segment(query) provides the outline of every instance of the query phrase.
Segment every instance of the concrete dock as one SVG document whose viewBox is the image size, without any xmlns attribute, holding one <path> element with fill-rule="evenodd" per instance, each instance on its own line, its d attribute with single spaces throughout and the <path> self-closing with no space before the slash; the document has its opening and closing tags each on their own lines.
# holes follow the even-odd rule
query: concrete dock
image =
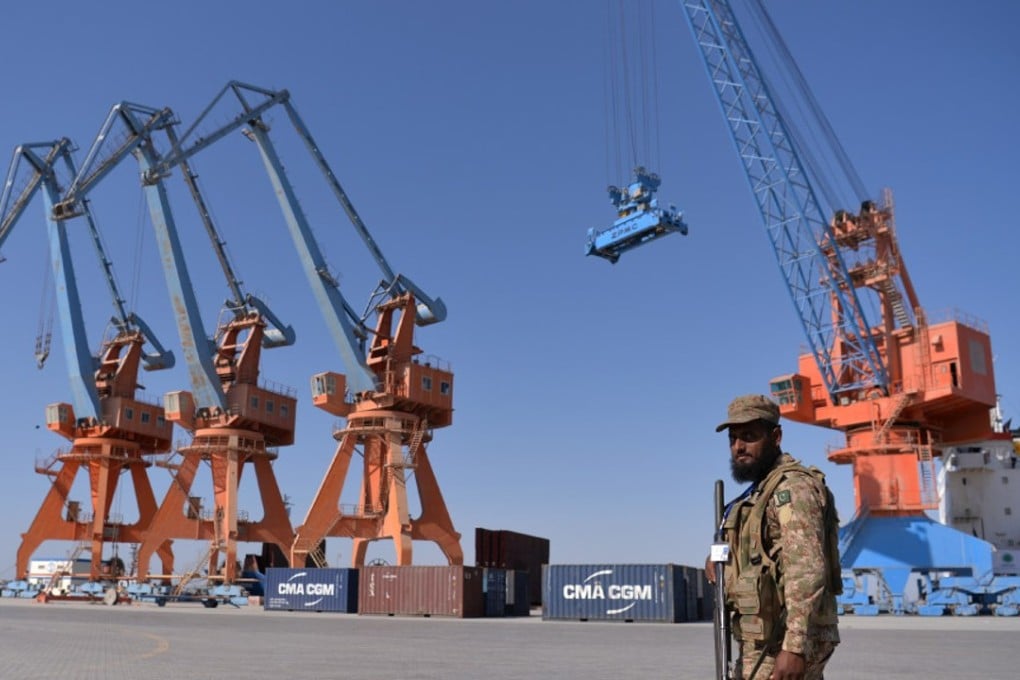
<svg viewBox="0 0 1020 680">
<path fill-rule="evenodd" d="M 63 680 L 137 677 L 149 680 L 285 678 L 406 679 L 639 678 L 708 680 L 714 673 L 712 626 L 706 623 L 672 624 L 542 621 L 540 617 L 501 619 L 456 619 L 364 616 L 346 614 L 269 612 L 255 606 L 208 609 L 198 604 L 173 603 L 161 608 L 147 602 L 122 605 L 52 603 L 0 597 L 0 677 L 21 680 L 59 678 Z M 879 617 L 845 617 L 841 623 L 842 641 L 825 676 L 829 680 L 872 679 L 1012 679 L 1020 676 L 1020 618 L 978 617 Z"/>
</svg>

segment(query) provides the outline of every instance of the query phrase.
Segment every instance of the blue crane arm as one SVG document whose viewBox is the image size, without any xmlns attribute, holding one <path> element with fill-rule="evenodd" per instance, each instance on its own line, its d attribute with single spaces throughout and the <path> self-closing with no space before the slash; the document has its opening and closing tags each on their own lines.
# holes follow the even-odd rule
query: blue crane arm
<svg viewBox="0 0 1020 680">
<path fill-rule="evenodd" d="M 385 278 L 384 285 L 390 288 L 394 297 L 410 292 L 414 295 L 416 303 L 416 323 L 421 326 L 443 321 L 446 317 L 446 306 L 440 298 L 432 298 L 405 276 L 394 272 L 333 172 L 307 127 L 288 99 L 282 103 L 294 127 L 302 139 L 354 227 L 377 263 Z"/>
<path fill-rule="evenodd" d="M 273 91 L 232 80 L 218 93 L 193 124 L 173 142 L 169 151 L 145 173 L 146 177 L 159 177 L 233 131 L 241 130 L 257 144 L 307 276 L 343 360 L 351 388 L 356 391 L 372 390 L 375 385 L 374 374 L 368 369 L 364 345 L 368 332 L 363 318 L 356 313 L 344 297 L 321 252 L 268 134 L 268 128 L 260 117 L 270 108 L 281 105 L 358 233 L 383 273 L 384 279 L 379 288 L 393 298 L 410 291 L 416 298 L 416 324 L 423 325 L 445 320 L 447 308 L 440 298 L 430 296 L 406 276 L 394 272 L 355 209 L 301 118 L 291 103 L 287 90 Z M 242 110 L 208 133 L 202 125 L 228 94 L 233 94 Z"/>
<path fill-rule="evenodd" d="M 196 406 L 226 408 L 226 397 L 216 372 L 213 357 L 215 349 L 214 342 L 207 336 L 202 322 L 198 304 L 166 190 L 160 178 L 143 186 L 156 236 L 157 245 L 160 252 L 164 274 L 188 370 Z M 135 154 L 140 169 L 143 173 L 149 169 L 155 160 L 151 146 L 147 143 L 136 146 Z"/>
<path fill-rule="evenodd" d="M 281 162 L 267 134 L 261 125 L 252 125 L 250 132 L 259 149 L 308 279 L 340 353 L 346 370 L 348 384 L 354 392 L 370 391 L 376 388 L 374 374 L 368 369 L 364 349 L 365 331 L 359 319 L 340 292 L 338 282 L 330 273 L 328 267 L 290 183 L 287 179 Z"/>
<path fill-rule="evenodd" d="M 52 210 L 52 204 L 60 195 L 59 183 L 54 174 L 55 165 L 62 161 L 70 177 L 74 177 L 77 173 L 72 155 L 73 145 L 66 137 L 53 142 L 20 145 L 16 150 L 0 202 L 0 244 L 4 242 L 23 211 L 40 187 L 47 186 L 48 211 Z M 113 273 L 112 263 L 107 256 L 94 218 L 85 200 L 82 207 L 97 256 L 103 271 L 116 314 L 112 321 L 119 332 L 130 332 L 137 327 L 155 351 L 142 355 L 143 367 L 147 370 L 158 370 L 173 367 L 175 360 L 173 353 L 163 347 L 156 337 L 140 318 L 127 312 Z M 76 384 L 82 376 L 94 370 L 96 359 L 92 357 L 82 366 L 87 347 L 79 304 L 67 304 L 72 318 L 62 316 L 61 328 L 68 329 L 72 342 L 81 344 L 82 352 L 74 351 L 75 362 L 68 361 L 71 366 L 78 364 L 72 379 Z M 11 192 L 21 158 L 33 168 L 33 174 L 11 206 Z M 73 267 L 69 260 L 65 260 L 63 277 L 73 276 Z M 83 417 L 89 416 L 89 407 L 76 404 L 76 412 Z M 58 234 L 51 244 L 56 244 L 55 256 L 59 255 L 62 237 Z M 49 148 L 44 158 L 37 155 L 36 149 Z M 88 392 L 92 391 L 93 380 L 87 378 Z"/>
<path fill-rule="evenodd" d="M 237 314 L 242 314 L 249 309 L 254 309 L 268 322 L 262 337 L 262 346 L 268 348 L 292 345 L 297 337 L 291 326 L 284 325 L 276 314 L 271 311 L 266 303 L 253 295 L 246 295 L 230 263 L 225 248 L 225 241 L 220 237 L 197 182 L 197 176 L 192 169 L 187 157 L 181 157 L 179 161 L 184 180 L 190 192 L 234 299 L 228 300 L 226 305 Z M 167 127 L 165 131 L 171 144 L 176 145 L 178 140 L 172 127 Z M 146 173 L 142 176 L 161 177 L 169 173 L 169 166 L 163 173 Z"/>
<path fill-rule="evenodd" d="M 76 216 L 82 212 L 81 203 L 92 188 L 121 162 L 130 155 L 138 145 L 151 138 L 152 131 L 166 128 L 176 122 L 172 111 L 168 109 L 156 109 L 126 102 L 122 102 L 114 106 L 100 130 L 78 172 L 54 209 L 57 217 L 64 218 Z M 122 122 L 129 132 L 120 143 L 111 150 L 105 147 L 117 122 Z"/>
<path fill-rule="evenodd" d="M 182 134 L 159 164 L 151 170 L 152 175 L 164 173 L 234 131 L 244 129 L 261 120 L 262 114 L 273 107 L 282 105 L 296 131 L 301 138 L 360 237 L 367 247 L 384 276 L 383 286 L 395 296 L 408 292 L 414 293 L 417 305 L 416 323 L 423 326 L 446 319 L 446 308 L 441 298 L 430 296 L 406 276 L 394 272 L 333 172 L 307 127 L 290 101 L 290 93 L 286 90 L 274 91 L 237 81 L 231 81 L 223 88 L 189 128 Z M 233 93 L 243 110 L 211 132 L 198 136 L 198 129 L 227 93 Z M 252 95 L 261 100 L 255 102 Z"/>
<path fill-rule="evenodd" d="M 135 155 L 145 179 L 143 187 L 154 227 L 168 289 L 196 403 L 203 407 L 224 407 L 226 402 L 213 362 L 213 343 L 205 334 L 197 302 L 165 188 L 162 183 L 163 175 L 145 174 L 158 160 L 152 137 L 153 133 L 176 123 L 173 112 L 168 109 L 155 109 L 123 101 L 112 108 L 78 173 L 53 212 L 56 218 L 74 216 L 83 212 L 87 195 L 109 172 L 130 155 Z M 126 129 L 126 133 L 114 149 L 107 149 L 105 144 L 118 122 Z"/>
<path fill-rule="evenodd" d="M 69 152 L 70 142 L 65 138 L 53 142 L 26 144 L 16 148 L 0 202 L 0 225 L 0 245 L 5 240 L 36 193 L 41 190 L 43 196 L 52 270 L 57 292 L 57 304 L 65 354 L 69 373 L 74 410 L 77 418 L 96 421 L 101 411 L 99 399 L 94 382 L 97 360 L 90 354 L 66 228 L 63 220 L 54 219 L 51 208 L 61 194 L 53 167 L 61 155 Z M 32 167 L 33 174 L 13 205 L 8 209 L 14 183 L 22 160 Z M 37 154 L 36 149 L 49 148 L 44 157 Z"/>
<path fill-rule="evenodd" d="M 85 197 L 82 201 L 82 207 L 97 258 L 103 271 L 110 295 L 117 313 L 112 322 L 120 333 L 129 333 L 138 328 L 147 343 L 153 348 L 153 352 L 144 352 L 141 357 L 142 366 L 145 371 L 162 370 L 172 368 L 176 362 L 173 352 L 163 346 L 147 324 L 136 313 L 128 313 L 114 275 L 112 263 L 108 257 L 93 215 L 89 207 L 89 200 Z M 71 177 L 75 177 L 77 173 L 69 148 L 62 156 L 66 167 Z"/>
<path fill-rule="evenodd" d="M 43 194 L 46 213 L 48 238 L 54 279 L 58 293 L 56 297 L 63 345 L 69 370 L 73 404 L 77 419 L 88 419 L 95 422 L 102 412 L 95 384 L 95 373 L 98 367 L 97 359 L 91 355 L 81 311 L 82 307 L 76 282 L 65 221 L 56 219 L 52 215 L 53 206 L 60 196 L 58 188 L 54 182 L 45 181 Z"/>
<path fill-rule="evenodd" d="M 0 198 L 0 246 L 1 248 L 26 208 L 42 186 L 44 181 L 54 172 L 54 166 L 59 158 L 72 147 L 72 142 L 65 137 L 55 141 L 23 144 L 15 149 Z M 32 175 L 25 183 L 15 200 L 11 204 L 19 172 L 19 168 L 22 160 L 32 167 Z M 42 157 L 36 152 L 40 149 L 48 149 Z"/>
<path fill-rule="evenodd" d="M 729 3 L 724 0 L 680 0 L 687 20 L 742 164 L 779 266 L 830 398 L 837 404 L 840 393 L 875 388 L 887 393 L 889 377 L 873 337 L 861 304 L 839 249 L 835 247 L 830 227 L 789 132 Z"/>
</svg>

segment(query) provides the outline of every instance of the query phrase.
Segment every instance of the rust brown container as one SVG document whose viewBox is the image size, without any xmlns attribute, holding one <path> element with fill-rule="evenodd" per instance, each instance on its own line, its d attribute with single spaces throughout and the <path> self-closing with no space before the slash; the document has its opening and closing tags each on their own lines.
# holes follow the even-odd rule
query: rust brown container
<svg viewBox="0 0 1020 680">
<path fill-rule="evenodd" d="M 477 566 L 508 569 L 527 572 L 529 576 L 529 591 L 530 605 L 542 605 L 542 594 L 541 583 L 542 565 L 549 564 L 550 550 L 550 543 L 549 539 L 507 530 L 492 530 L 476 527 L 475 537 L 476 562 Z"/>
<path fill-rule="evenodd" d="M 441 616 L 461 618 L 483 617 L 485 613 L 483 569 L 479 567 L 459 566 L 367 566 L 360 569 L 358 614 L 426 616 Z"/>
</svg>

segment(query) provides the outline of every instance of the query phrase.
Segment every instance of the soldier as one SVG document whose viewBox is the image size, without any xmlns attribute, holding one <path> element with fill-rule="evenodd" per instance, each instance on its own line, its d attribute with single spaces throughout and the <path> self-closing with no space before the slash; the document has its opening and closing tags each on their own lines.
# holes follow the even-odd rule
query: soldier
<svg viewBox="0 0 1020 680">
<path fill-rule="evenodd" d="M 724 569 L 726 604 L 732 615 L 732 630 L 740 651 L 734 676 L 742 680 L 818 680 L 839 639 L 835 596 L 841 592 L 838 547 L 838 522 L 832 497 L 824 481 L 824 475 L 815 468 L 806 468 L 780 448 L 782 433 L 778 406 L 764 395 L 748 395 L 735 398 L 729 406 L 727 420 L 716 428 L 717 433 L 728 428 L 732 476 L 738 483 L 751 483 L 750 487 L 726 507 L 722 528 L 724 540 L 730 545 L 730 558 Z M 714 572 L 706 568 L 710 583 L 714 581 Z"/>
</svg>

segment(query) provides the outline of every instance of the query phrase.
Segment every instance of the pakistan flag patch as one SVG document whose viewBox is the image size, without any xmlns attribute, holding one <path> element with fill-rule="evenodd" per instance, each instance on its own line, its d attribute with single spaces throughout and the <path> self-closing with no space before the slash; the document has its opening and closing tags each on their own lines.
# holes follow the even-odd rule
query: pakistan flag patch
<svg viewBox="0 0 1020 680">
<path fill-rule="evenodd" d="M 775 495 L 776 501 L 776 505 L 779 506 L 785 505 L 791 501 L 791 494 L 789 490 L 778 490 Z"/>
</svg>

